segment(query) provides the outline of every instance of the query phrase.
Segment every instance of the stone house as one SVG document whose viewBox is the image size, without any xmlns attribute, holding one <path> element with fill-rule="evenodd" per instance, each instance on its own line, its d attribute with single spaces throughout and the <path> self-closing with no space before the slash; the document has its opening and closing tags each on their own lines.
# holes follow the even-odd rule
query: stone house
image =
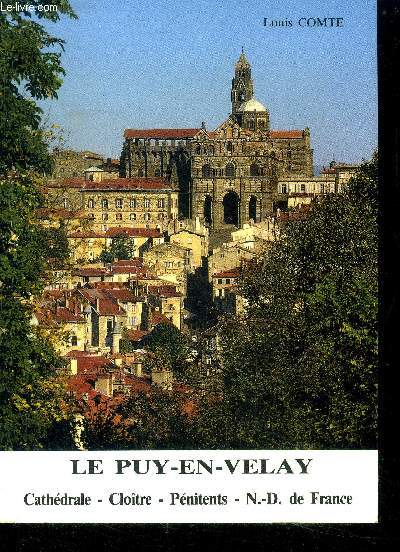
<svg viewBox="0 0 400 552">
<path fill-rule="evenodd" d="M 173 185 L 163 178 L 121 178 L 90 180 L 86 174 L 86 178 L 73 178 L 50 182 L 46 186 L 47 203 L 49 207 L 83 211 L 89 221 L 91 230 L 104 231 L 114 227 L 157 228 L 163 231 L 168 225 L 169 220 L 178 218 L 178 192 Z"/>
<path fill-rule="evenodd" d="M 177 286 L 181 294 L 186 296 L 187 282 L 187 274 L 194 271 L 193 255 L 191 250 L 174 243 L 164 243 L 153 247 L 143 254 L 144 264 L 149 267 L 159 278 L 168 281 Z"/>
<path fill-rule="evenodd" d="M 203 260 L 207 257 L 208 253 L 208 241 L 206 237 L 190 231 L 188 230 L 180 230 L 170 236 L 170 243 L 173 243 L 185 248 L 191 250 L 192 254 L 192 259 L 193 267 L 196 268 L 203 266 Z"/>
</svg>

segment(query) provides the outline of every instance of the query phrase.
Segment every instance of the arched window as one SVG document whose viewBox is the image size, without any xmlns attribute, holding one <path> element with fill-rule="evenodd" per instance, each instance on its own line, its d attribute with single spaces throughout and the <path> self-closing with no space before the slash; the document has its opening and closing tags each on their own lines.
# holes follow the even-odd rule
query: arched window
<svg viewBox="0 0 400 552">
<path fill-rule="evenodd" d="M 88 202 L 88 208 L 90 208 L 90 209 L 94 208 L 94 201 L 93 199 L 89 199 Z"/>
<path fill-rule="evenodd" d="M 230 177 L 234 177 L 235 175 L 235 167 L 232 163 L 228 163 L 225 168 L 225 176 Z"/>
<path fill-rule="evenodd" d="M 215 151 L 215 150 L 214 146 L 209 146 L 207 150 L 207 154 L 210 155 L 214 155 Z"/>
<path fill-rule="evenodd" d="M 209 164 L 206 164 L 202 166 L 202 175 L 204 178 L 211 177 L 212 173 L 212 170 Z"/>
<path fill-rule="evenodd" d="M 108 200 L 106 199 L 102 199 L 101 204 L 102 208 L 104 209 L 108 209 Z"/>
<path fill-rule="evenodd" d="M 254 130 L 255 128 L 255 123 L 253 119 L 250 119 L 248 126 L 248 127 L 250 130 Z"/>
<path fill-rule="evenodd" d="M 257 199 L 255 196 L 251 196 L 249 202 L 249 219 L 252 219 L 255 223 L 257 220 Z"/>
<path fill-rule="evenodd" d="M 143 177 L 144 175 L 144 173 L 142 169 L 139 169 L 138 172 L 138 177 Z"/>
<path fill-rule="evenodd" d="M 201 146 L 200 144 L 198 145 L 197 146 L 195 150 L 196 155 L 201 155 Z"/>
<path fill-rule="evenodd" d="M 122 213 L 117 213 L 116 216 L 116 220 L 122 220 Z"/>
<path fill-rule="evenodd" d="M 72 335 L 71 338 L 71 346 L 76 347 L 78 343 L 77 337 L 74 335 Z"/>
<path fill-rule="evenodd" d="M 204 219 L 207 224 L 212 224 L 212 200 L 211 196 L 207 195 L 205 198 L 204 203 Z"/>
<path fill-rule="evenodd" d="M 130 220 L 136 220 L 136 215 L 135 213 L 131 213 L 130 216 Z"/>
<path fill-rule="evenodd" d="M 233 146 L 232 142 L 228 141 L 226 145 L 226 150 L 228 153 L 232 153 L 233 151 Z"/>
<path fill-rule="evenodd" d="M 256 163 L 254 163 L 250 165 L 250 176 L 259 176 L 260 174 L 260 168 L 258 164 Z"/>
<path fill-rule="evenodd" d="M 236 193 L 231 191 L 226 194 L 223 199 L 224 217 L 224 224 L 233 224 L 238 226 L 239 220 L 239 198 Z"/>
<path fill-rule="evenodd" d="M 264 121 L 263 119 L 259 119 L 258 122 L 258 126 L 260 129 L 264 128 Z"/>
</svg>

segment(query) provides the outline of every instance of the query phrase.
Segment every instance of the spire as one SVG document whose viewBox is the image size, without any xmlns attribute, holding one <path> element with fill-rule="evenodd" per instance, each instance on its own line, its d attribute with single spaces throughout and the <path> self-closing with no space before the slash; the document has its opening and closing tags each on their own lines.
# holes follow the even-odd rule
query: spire
<svg viewBox="0 0 400 552">
<path fill-rule="evenodd" d="M 244 53 L 244 49 L 242 45 L 242 50 L 239 58 L 235 66 L 235 69 L 240 69 L 249 68 L 251 67 L 249 62 L 246 57 Z"/>
<path fill-rule="evenodd" d="M 251 77 L 251 67 L 245 55 L 243 46 L 242 51 L 238 60 L 235 65 L 235 74 L 232 83 L 231 92 L 232 114 L 235 114 L 240 105 L 253 97 L 253 83 Z"/>
</svg>

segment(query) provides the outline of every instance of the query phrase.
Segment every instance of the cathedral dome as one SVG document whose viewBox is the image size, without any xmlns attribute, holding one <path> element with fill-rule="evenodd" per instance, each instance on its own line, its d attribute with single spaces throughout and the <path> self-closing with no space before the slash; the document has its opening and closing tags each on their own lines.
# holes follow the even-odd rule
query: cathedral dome
<svg viewBox="0 0 400 552">
<path fill-rule="evenodd" d="M 254 98 L 252 98 L 242 104 L 241 104 L 237 110 L 238 113 L 249 112 L 266 112 L 267 110 L 264 105 Z"/>
</svg>

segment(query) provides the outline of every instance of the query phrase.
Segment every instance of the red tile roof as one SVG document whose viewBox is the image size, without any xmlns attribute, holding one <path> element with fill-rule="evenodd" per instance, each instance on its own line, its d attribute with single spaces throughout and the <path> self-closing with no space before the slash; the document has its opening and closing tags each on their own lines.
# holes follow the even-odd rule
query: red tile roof
<svg viewBox="0 0 400 552">
<path fill-rule="evenodd" d="M 125 311 L 118 305 L 117 301 L 113 299 L 109 296 L 107 292 L 97 289 L 80 288 L 78 293 L 82 295 L 86 300 L 90 302 L 92 306 L 101 316 L 112 315 L 126 315 Z"/>
<path fill-rule="evenodd" d="M 88 355 L 77 356 L 77 368 L 78 374 L 82 373 L 88 373 L 98 375 L 105 372 L 109 368 L 113 368 L 113 364 L 110 359 L 102 356 Z"/>
<path fill-rule="evenodd" d="M 139 257 L 138 258 L 134 258 L 126 260 L 118 260 L 113 262 L 112 265 L 113 267 L 120 266 L 138 266 L 138 267 L 143 265 L 143 258 Z"/>
<path fill-rule="evenodd" d="M 303 138 L 303 131 L 301 130 L 271 130 L 270 133 L 270 137 L 272 138 L 281 139 L 279 138 L 286 139 L 294 139 Z"/>
<path fill-rule="evenodd" d="M 148 292 L 161 297 L 180 297 L 183 295 L 182 294 L 176 291 L 176 287 L 172 285 L 160 285 L 162 286 L 149 285 L 148 288 Z"/>
<path fill-rule="evenodd" d="M 51 308 L 47 307 L 43 307 L 39 309 L 35 312 L 35 315 L 40 324 L 45 325 L 43 326 L 50 325 L 55 322 L 60 324 L 65 323 L 76 323 L 84 321 L 84 317 L 79 313 L 75 313 L 71 310 L 65 307 L 57 306 L 56 309 L 53 305 Z"/>
<path fill-rule="evenodd" d="M 294 211 L 287 212 L 281 211 L 277 216 L 277 220 L 279 223 L 299 220 L 307 216 L 309 212 L 312 207 L 312 204 L 301 204 L 299 208 Z"/>
<path fill-rule="evenodd" d="M 153 237 L 157 238 L 163 236 L 158 229 L 146 228 L 117 227 L 110 227 L 106 232 L 107 237 L 113 237 L 117 236 L 122 235 L 133 237 Z"/>
<path fill-rule="evenodd" d="M 76 313 L 65 307 L 57 307 L 55 312 L 54 315 L 54 319 L 59 322 L 79 322 L 84 321 L 84 317 L 79 313 Z"/>
<path fill-rule="evenodd" d="M 158 229 L 150 228 L 141 228 L 119 227 L 110 227 L 107 231 L 103 232 L 95 231 L 76 231 L 68 233 L 68 238 L 102 238 L 123 236 L 130 237 L 150 237 L 159 238 L 163 236 Z"/>
<path fill-rule="evenodd" d="M 85 190 L 169 190 L 175 187 L 165 179 L 161 178 L 117 178 L 115 179 L 105 179 L 100 182 L 86 181 L 82 187 Z"/>
<path fill-rule="evenodd" d="M 137 138 L 160 139 L 176 139 L 191 138 L 195 136 L 200 130 L 200 128 L 179 128 L 177 129 L 126 129 L 124 132 L 124 138 Z"/>
<path fill-rule="evenodd" d="M 173 324 L 165 315 L 157 311 L 156 311 L 152 313 L 151 321 L 153 326 L 155 326 L 159 324 Z"/>
<path fill-rule="evenodd" d="M 161 178 L 146 178 L 125 178 L 105 179 L 99 182 L 90 181 L 83 178 L 72 178 L 66 179 L 61 182 L 51 182 L 46 186 L 50 188 L 77 188 L 83 190 L 118 190 L 122 191 L 129 190 L 169 190 L 174 189 L 174 185 L 170 183 L 165 179 Z"/>
<path fill-rule="evenodd" d="M 239 269 L 231 269 L 233 270 L 220 271 L 222 272 L 215 273 L 213 274 L 213 278 L 227 278 L 225 277 L 232 278 L 236 278 L 240 276 L 240 273 Z"/>
<path fill-rule="evenodd" d="M 123 302 L 134 302 L 143 301 L 143 298 L 139 298 L 139 297 L 134 295 L 130 290 L 126 288 L 125 289 L 119 288 L 121 289 L 111 289 L 103 290 L 105 294 L 109 296 L 111 299 L 116 300 Z"/>
<path fill-rule="evenodd" d="M 145 335 L 146 336 L 149 332 L 147 331 L 138 330 L 128 329 L 130 330 L 126 330 L 126 335 L 129 340 L 134 341 L 141 341 Z"/>
<path fill-rule="evenodd" d="M 90 353 L 86 351 L 77 350 L 73 349 L 75 350 L 71 350 L 64 356 L 67 358 L 76 358 L 84 356 L 99 356 L 94 353 Z"/>
</svg>

